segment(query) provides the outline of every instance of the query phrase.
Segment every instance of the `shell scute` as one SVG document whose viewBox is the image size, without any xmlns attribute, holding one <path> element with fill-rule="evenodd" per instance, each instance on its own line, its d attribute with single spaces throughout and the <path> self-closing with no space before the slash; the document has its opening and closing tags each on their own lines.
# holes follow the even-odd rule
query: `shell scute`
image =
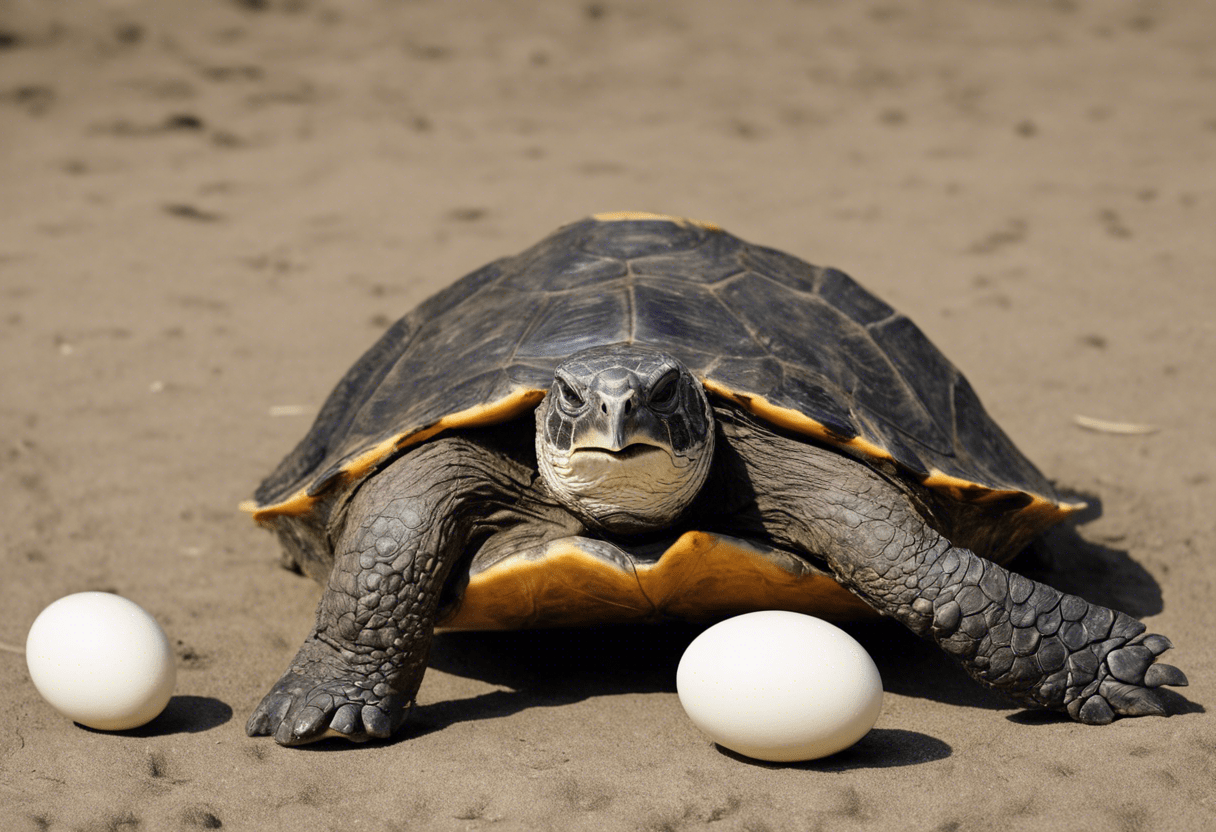
<svg viewBox="0 0 1216 832">
<path fill-rule="evenodd" d="M 889 360 L 910 395 L 923 404 L 927 412 L 940 415 L 939 420 L 949 419 L 952 412 L 952 403 L 954 379 L 961 376 L 912 321 L 902 315 L 892 314 L 869 326 L 868 330 L 876 345 Z M 939 434 L 932 442 L 925 442 L 939 452 L 948 453 L 952 449 L 953 437 Z"/>
<path fill-rule="evenodd" d="M 528 258 L 503 281 L 502 286 L 527 293 L 544 292 L 563 292 L 573 289 L 609 283 L 624 277 L 629 270 L 624 259 L 596 255 L 577 248 L 564 248 L 546 247 Z"/>
<path fill-rule="evenodd" d="M 663 219 L 645 219 L 616 223 L 599 223 L 589 226 L 578 224 L 566 227 L 572 232 L 579 231 L 577 247 L 582 251 L 603 257 L 626 260 L 670 252 L 686 252 L 699 246 L 707 237 L 715 232 L 704 226 L 688 222 L 674 222 Z"/>
<path fill-rule="evenodd" d="M 714 285 L 743 272 L 746 268 L 739 257 L 744 245 L 738 238 L 722 233 L 711 233 L 698 240 L 695 247 L 686 251 L 665 251 L 658 253 L 648 253 L 630 260 L 629 266 L 632 273 L 639 276 L 677 277 L 681 282 Z"/>
<path fill-rule="evenodd" d="M 821 272 L 815 288 L 816 294 L 832 307 L 862 326 L 867 326 L 889 318 L 897 313 L 894 309 L 868 292 L 849 276 L 838 270 L 826 267 Z"/>
<path fill-rule="evenodd" d="M 775 249 L 758 246 L 750 246 L 741 256 L 742 263 L 751 273 L 800 293 L 812 294 L 817 291 L 824 270 L 786 253 Z"/>
<path fill-rule="evenodd" d="M 755 342 L 745 325 L 736 314 L 700 285 L 673 280 L 638 279 L 635 284 L 632 299 L 636 323 L 631 334 L 636 341 L 651 344 L 667 344 L 669 349 L 691 353 L 713 351 L 715 344 L 728 343 L 735 346 L 731 353 L 736 357 L 758 358 L 766 354 L 764 348 Z M 673 315 L 670 310 L 690 307 L 697 308 L 697 315 Z"/>
<path fill-rule="evenodd" d="M 632 301 L 629 290 L 623 287 L 590 293 L 571 293 L 548 297 L 534 306 L 512 311 L 494 310 L 497 315 L 519 315 L 521 320 L 531 317 L 530 325 L 519 341 L 514 351 L 516 357 L 548 360 L 551 370 L 561 359 L 587 348 L 628 339 L 631 333 Z"/>
</svg>

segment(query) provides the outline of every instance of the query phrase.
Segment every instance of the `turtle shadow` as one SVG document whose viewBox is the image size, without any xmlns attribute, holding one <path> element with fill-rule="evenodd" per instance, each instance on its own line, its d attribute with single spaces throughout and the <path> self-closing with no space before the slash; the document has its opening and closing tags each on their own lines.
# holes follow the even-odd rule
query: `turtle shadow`
<svg viewBox="0 0 1216 832">
<path fill-rule="evenodd" d="M 531 707 L 551 707 L 581 701 L 594 696 L 633 693 L 676 693 L 675 673 L 685 648 L 708 624 L 665 623 L 524 631 L 486 632 L 450 632 L 437 634 L 432 649 L 430 668 L 508 688 L 465 699 L 416 706 L 410 718 L 417 736 L 458 722 L 503 717 Z M 1015 707 L 1010 700 L 973 682 L 944 652 L 891 621 L 839 623 L 874 657 L 887 692 L 967 707 L 1008 710 Z"/>
<path fill-rule="evenodd" d="M 668 623 L 506 631 L 451 631 L 437 633 L 432 645 L 429 668 L 506 688 L 467 698 L 414 706 L 404 734 L 414 737 L 437 731 L 455 723 L 503 717 L 531 708 L 572 704 L 597 696 L 632 693 L 675 692 L 675 673 L 682 652 L 704 627 L 681 623 Z"/>
<path fill-rule="evenodd" d="M 857 640 L 871 656 L 880 670 L 884 692 L 961 707 L 991 710 L 1010 710 L 1018 706 L 999 692 L 982 687 L 969 677 L 958 663 L 936 646 L 895 623 L 884 621 L 846 623 L 839 625 Z"/>
<path fill-rule="evenodd" d="M 629 624 L 528 630 L 436 633 L 428 666 L 448 673 L 530 693 L 543 699 L 566 698 L 566 691 L 584 691 L 578 699 L 610 693 L 675 692 L 675 670 L 684 649 L 706 626 L 672 622 L 660 624 Z"/>
<path fill-rule="evenodd" d="M 676 668 L 685 648 L 707 625 L 668 623 L 644 625 L 620 625 L 575 629 L 493 632 L 451 632 L 438 634 L 432 647 L 431 668 L 509 688 L 471 697 L 415 706 L 405 729 L 393 741 L 407 740 L 444 729 L 456 723 L 504 717 L 533 707 L 556 707 L 603 695 L 658 692 L 675 693 Z M 961 704 L 1010 708 L 1010 703 L 978 687 L 936 649 L 896 626 L 880 622 L 863 625 L 844 624 L 880 661 L 886 689 L 927 695 L 933 691 Z M 948 758 L 954 751 L 946 742 L 918 732 L 891 728 L 874 728 L 853 746 L 824 759 L 794 763 L 773 763 L 752 759 L 717 745 L 718 752 L 749 765 L 827 772 L 908 766 Z M 911 679 L 919 672 L 956 677 L 943 686 L 943 679 L 928 677 L 921 687 Z"/>
<path fill-rule="evenodd" d="M 1159 614 L 1164 608 L 1161 587 L 1149 572 L 1132 558 L 1128 551 L 1089 541 L 1081 535 L 1079 528 L 1099 518 L 1103 512 L 1101 498 L 1091 494 L 1070 494 L 1069 497 L 1083 500 L 1089 505 L 1070 520 L 1050 529 L 1033 542 L 1007 566 L 1012 570 L 1062 591 L 1139 618 Z"/>
</svg>

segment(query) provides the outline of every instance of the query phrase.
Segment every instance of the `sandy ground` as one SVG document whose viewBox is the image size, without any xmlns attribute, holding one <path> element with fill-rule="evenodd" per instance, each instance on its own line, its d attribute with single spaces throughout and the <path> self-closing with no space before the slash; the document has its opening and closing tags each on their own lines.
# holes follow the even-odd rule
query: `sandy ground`
<svg viewBox="0 0 1216 832">
<path fill-rule="evenodd" d="M 1216 679 L 1214 588 L 1216 261 L 1216 18 L 1208 2 L 621 2 L 2 1 L 0 8 L 0 433 L 0 826 L 7 830 L 248 829 L 755 830 L 1216 829 L 1216 727 L 1206 710 Z M 441 635 L 411 725 L 389 744 L 289 750 L 244 735 L 244 720 L 308 633 L 319 588 L 277 566 L 276 542 L 234 509 L 300 436 L 334 381 L 388 323 L 448 281 L 594 210 L 654 210 L 712 220 L 743 237 L 844 269 L 916 320 L 968 375 L 997 419 L 1050 476 L 1097 507 L 1022 567 L 1049 581 L 1133 613 L 1172 638 L 1192 686 L 1170 700 L 1173 715 L 1094 728 L 1025 713 L 977 687 L 932 649 L 893 625 L 852 627 L 878 661 L 888 692 L 878 727 L 854 749 L 823 761 L 791 766 L 758 765 L 719 750 L 686 720 L 674 692 L 674 666 L 693 629 Z M 64 593 L 112 589 L 142 604 L 164 624 L 179 654 L 179 688 L 166 713 L 144 729 L 114 736 L 82 729 L 53 712 L 32 689 L 19 648 L 36 613 Z M 1080 429 L 1075 415 L 1155 426 L 1155 432 L 1128 436 Z"/>
</svg>

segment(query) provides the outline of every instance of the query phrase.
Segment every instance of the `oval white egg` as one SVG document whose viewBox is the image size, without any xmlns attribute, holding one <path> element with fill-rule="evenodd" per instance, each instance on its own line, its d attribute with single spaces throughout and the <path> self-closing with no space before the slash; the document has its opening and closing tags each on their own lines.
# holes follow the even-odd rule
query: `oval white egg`
<svg viewBox="0 0 1216 832">
<path fill-rule="evenodd" d="M 169 641 L 156 619 L 132 601 L 106 592 L 84 592 L 63 597 L 45 608 L 32 625 L 26 641 L 27 666 L 36 689 L 51 706 L 74 721 L 92 728 L 109 731 L 128 730 L 145 724 L 161 713 L 171 697 L 176 679 L 176 665 Z"/>
<path fill-rule="evenodd" d="M 685 650 L 677 670 L 677 695 L 693 723 L 718 744 L 740 754 L 760 760 L 786 762 L 817 759 L 852 746 L 874 726 L 880 712 L 883 694 L 881 678 L 872 658 L 850 635 L 826 621 L 798 613 L 772 610 L 744 614 L 718 623 L 701 633 Z"/>
</svg>

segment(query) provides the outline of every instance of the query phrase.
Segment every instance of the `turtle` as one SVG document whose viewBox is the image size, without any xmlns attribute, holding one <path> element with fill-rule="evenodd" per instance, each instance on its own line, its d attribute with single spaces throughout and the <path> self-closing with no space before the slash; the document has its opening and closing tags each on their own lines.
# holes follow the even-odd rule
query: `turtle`
<svg viewBox="0 0 1216 832">
<path fill-rule="evenodd" d="M 1083 506 L 1065 500 L 988 415 L 969 382 L 913 323 L 842 272 L 734 237 L 714 224 L 654 213 L 601 213 L 565 226 L 522 253 L 493 261 L 438 292 L 392 325 L 338 382 L 306 435 L 242 506 L 280 539 L 284 563 L 323 585 L 315 625 L 286 671 L 248 718 L 247 731 L 292 747 L 332 736 L 357 741 L 389 737 L 404 723 L 421 683 L 435 629 L 500 629 L 670 620 L 710 621 L 757 609 L 787 609 L 835 620 L 890 617 L 954 657 L 971 677 L 1026 707 L 1061 711 L 1081 723 L 1106 724 L 1120 716 L 1167 715 L 1161 687 L 1187 684 L 1183 671 L 1155 660 L 1173 645 L 1132 617 L 1029 579 L 1001 566 L 1033 539 Z"/>
</svg>

